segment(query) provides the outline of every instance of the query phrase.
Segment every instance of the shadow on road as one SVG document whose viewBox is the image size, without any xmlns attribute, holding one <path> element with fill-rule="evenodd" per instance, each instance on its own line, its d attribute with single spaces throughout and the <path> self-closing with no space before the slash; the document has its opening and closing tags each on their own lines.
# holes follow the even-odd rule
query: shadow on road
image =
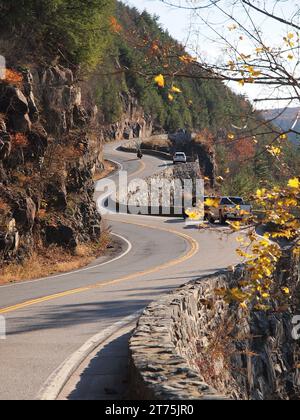
<svg viewBox="0 0 300 420">
<path fill-rule="evenodd" d="M 110 325 L 118 320 L 126 317 L 146 307 L 153 299 L 146 300 L 120 301 L 113 301 L 86 303 L 82 304 L 62 305 L 54 305 L 47 308 L 37 308 L 33 314 L 31 311 L 31 316 L 26 317 L 22 316 L 12 318 L 7 321 L 8 325 L 7 335 L 10 336 L 53 329 L 63 329 L 67 327 L 79 325 L 83 326 L 87 324 L 98 324 L 103 320 L 111 320 Z"/>
<path fill-rule="evenodd" d="M 72 379 L 66 387 L 60 399 L 69 400 L 115 400 L 120 401 L 125 400 L 128 394 L 129 358 L 129 348 L 128 344 L 132 331 L 119 337 L 105 345 L 102 349 L 95 353 L 89 364 L 72 384 Z"/>
</svg>

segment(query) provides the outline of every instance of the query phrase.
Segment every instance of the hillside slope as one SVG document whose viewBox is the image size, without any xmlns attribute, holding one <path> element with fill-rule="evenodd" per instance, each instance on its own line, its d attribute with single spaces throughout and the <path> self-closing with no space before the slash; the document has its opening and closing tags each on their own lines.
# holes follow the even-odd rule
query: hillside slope
<svg viewBox="0 0 300 420">
<path fill-rule="evenodd" d="M 266 120 L 272 120 L 275 125 L 276 125 L 284 131 L 288 131 L 292 129 L 300 133 L 300 107 L 293 108 L 288 108 L 274 109 L 263 111 L 262 114 Z M 295 133 L 290 133 L 289 136 L 290 139 L 294 144 L 299 145 L 299 136 Z"/>
<path fill-rule="evenodd" d="M 116 10 L 117 19 L 114 25 L 115 36 L 108 54 L 98 69 L 98 74 L 108 74 L 103 77 L 97 77 L 96 98 L 100 108 L 103 112 L 104 122 L 111 123 L 115 122 L 120 118 L 124 108 L 124 96 L 131 95 L 136 99 L 143 110 L 145 119 L 152 123 L 154 130 L 158 132 L 163 131 L 171 132 L 181 128 L 197 130 L 208 129 L 216 134 L 225 129 L 230 129 L 231 121 L 238 122 L 241 112 L 251 112 L 252 108 L 249 103 L 245 102 L 243 97 L 236 95 L 220 81 L 216 81 L 175 77 L 175 70 L 180 63 L 180 57 L 188 57 L 185 49 L 166 32 L 162 30 L 157 19 L 149 15 L 146 11 L 142 13 L 133 8 L 128 7 L 118 2 Z M 174 73 L 164 88 L 158 88 L 153 81 L 154 76 L 168 71 Z M 170 101 L 170 88 L 176 86 L 182 92 L 178 94 L 173 94 Z"/>
</svg>

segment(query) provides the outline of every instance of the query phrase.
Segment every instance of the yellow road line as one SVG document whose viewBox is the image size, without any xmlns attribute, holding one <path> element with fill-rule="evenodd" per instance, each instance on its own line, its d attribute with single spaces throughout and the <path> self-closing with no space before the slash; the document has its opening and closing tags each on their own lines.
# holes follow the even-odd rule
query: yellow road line
<svg viewBox="0 0 300 420">
<path fill-rule="evenodd" d="M 199 250 L 199 246 L 196 240 L 185 234 L 180 232 L 165 228 L 155 227 L 149 226 L 145 224 L 141 224 L 132 222 L 122 222 L 122 223 L 135 225 L 156 230 L 172 233 L 184 239 L 190 244 L 190 248 L 189 252 L 182 256 L 163 264 L 152 268 L 145 271 L 139 272 L 110 281 L 98 283 L 88 286 L 67 291 L 43 297 L 31 300 L 12 306 L 0 309 L 0 314 L 5 314 L 9 313 L 32 306 L 45 302 L 81 293 L 95 289 L 101 289 L 101 288 L 137 278 L 137 277 L 144 276 L 169 268 L 177 265 L 190 259 L 197 254 Z"/>
<path fill-rule="evenodd" d="M 146 167 L 145 163 L 142 161 L 140 161 L 140 168 L 136 171 L 131 174 L 128 175 L 131 177 L 133 177 L 138 175 L 144 171 Z"/>
</svg>

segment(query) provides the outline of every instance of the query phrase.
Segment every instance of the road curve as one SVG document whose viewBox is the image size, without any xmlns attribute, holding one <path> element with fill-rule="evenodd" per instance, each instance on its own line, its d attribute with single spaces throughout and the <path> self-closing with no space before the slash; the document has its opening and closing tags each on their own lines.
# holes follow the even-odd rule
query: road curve
<svg viewBox="0 0 300 420">
<path fill-rule="evenodd" d="M 235 254 L 236 242 L 234 236 L 225 235 L 222 228 L 219 232 L 209 229 L 202 231 L 187 228 L 181 219 L 114 214 L 106 216 L 107 222 L 115 232 L 128 240 L 131 248 L 122 258 L 105 265 L 96 262 L 86 269 L 64 275 L 55 276 L 37 281 L 0 287 L 0 315 L 5 316 L 7 325 L 7 339 L 0 342 L 0 400 L 34 399 L 44 383 L 54 370 L 71 354 L 83 345 L 89 338 L 144 307 L 163 293 L 176 287 L 187 281 L 236 263 L 237 259 Z M 166 163 L 154 157 L 146 156 L 141 163 L 134 155 L 116 151 L 116 144 L 107 144 L 106 149 L 106 158 L 116 161 L 133 177 L 146 177 L 161 169 Z"/>
</svg>

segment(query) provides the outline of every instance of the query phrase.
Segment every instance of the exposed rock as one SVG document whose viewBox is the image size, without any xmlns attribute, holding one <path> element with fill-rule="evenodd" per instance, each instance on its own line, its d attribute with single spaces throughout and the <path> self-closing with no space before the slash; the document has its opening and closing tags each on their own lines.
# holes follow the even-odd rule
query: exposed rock
<svg viewBox="0 0 300 420">
<path fill-rule="evenodd" d="M 75 83 L 72 71 L 59 66 L 35 68 L 33 71 L 18 69 L 24 78 L 20 88 L 0 81 L 0 112 L 6 116 L 0 120 L 0 259 L 14 258 L 21 260 L 32 252 L 38 243 L 55 244 L 72 249 L 80 242 L 98 241 L 101 231 L 101 217 L 98 213 L 93 199 L 94 187 L 92 176 L 94 171 L 101 167 L 103 158 L 102 147 L 103 137 L 86 133 L 92 118 L 96 119 L 97 107 L 92 107 L 89 114 L 82 105 L 82 93 L 79 84 Z M 13 216 L 15 225 L 13 229 L 7 230 L 7 223 Z"/>
<path fill-rule="evenodd" d="M 7 227 L 6 232 L 0 232 L 0 252 L 4 258 L 7 258 L 11 253 L 15 253 L 18 251 L 19 247 L 19 233 L 16 228 L 16 221 L 12 218 L 8 223 Z"/>
<path fill-rule="evenodd" d="M 81 127 L 85 126 L 88 122 L 89 121 L 89 117 L 85 109 L 81 106 L 77 104 L 74 106 L 73 113 L 73 120 L 75 125 Z"/>
<path fill-rule="evenodd" d="M 216 182 L 216 175 L 217 171 L 216 156 L 215 151 L 210 147 L 206 145 L 197 143 L 194 147 L 194 148 L 196 155 L 197 153 L 198 159 L 203 176 L 210 179 L 210 187 L 214 189 Z"/>
<path fill-rule="evenodd" d="M 31 130 L 32 126 L 32 123 L 29 117 L 29 114 L 23 114 L 25 115 L 19 114 L 10 114 L 9 117 L 9 128 L 14 131 L 17 132 L 23 133 L 27 133 Z"/>
<path fill-rule="evenodd" d="M 11 146 L 10 137 L 7 133 L 1 132 L 0 133 L 0 161 L 4 161 L 5 160 L 10 156 L 11 150 Z"/>
<path fill-rule="evenodd" d="M 148 213 L 148 207 L 152 207 L 152 212 L 158 211 L 167 214 L 173 214 L 173 210 L 181 215 L 183 212 L 183 200 L 185 199 L 190 201 L 190 206 L 192 206 L 193 196 L 199 196 L 201 184 L 196 182 L 201 180 L 201 171 L 197 162 L 180 165 L 170 166 L 158 173 L 148 178 L 141 183 L 139 181 L 131 183 L 128 197 L 120 197 L 120 203 L 124 203 L 124 198 L 128 201 L 130 206 L 140 208 L 142 213 L 144 212 Z M 189 192 L 187 182 L 190 182 L 190 190 Z"/>
<path fill-rule="evenodd" d="M 73 74 L 70 70 L 64 69 L 60 66 L 55 66 L 44 70 L 41 77 L 41 84 L 42 98 L 45 110 L 47 116 L 46 121 L 46 128 L 48 132 L 57 135 L 61 135 L 76 127 L 81 127 L 89 123 L 89 116 L 82 104 L 82 95 L 81 88 L 75 85 Z"/>
<path fill-rule="evenodd" d="M 147 138 L 151 136 L 153 131 L 153 125 L 151 117 L 145 115 L 144 111 L 138 104 L 137 99 L 130 95 L 126 93 L 122 93 L 121 97 L 124 111 L 122 116 L 119 121 L 111 125 L 104 130 L 104 137 L 108 139 L 115 140 L 119 140 L 137 138 Z"/>
<path fill-rule="evenodd" d="M 68 204 L 66 187 L 63 183 L 55 182 L 51 182 L 53 183 L 47 185 L 45 189 L 45 196 L 47 200 L 48 206 L 58 210 L 65 210 Z"/>
<path fill-rule="evenodd" d="M 25 96 L 18 88 L 2 83 L 0 86 L 0 112 L 4 114 L 19 114 L 24 115 L 29 112 L 28 104 L 27 100 Z"/>
<path fill-rule="evenodd" d="M 38 122 L 39 118 L 39 113 L 38 108 L 36 104 L 34 95 L 33 90 L 33 84 L 34 82 L 33 77 L 29 70 L 22 70 L 21 73 L 23 77 L 23 85 L 24 93 L 26 97 L 28 103 L 29 113 L 29 117 L 32 123 L 34 123 Z"/>
<path fill-rule="evenodd" d="M 28 135 L 28 139 L 30 144 L 30 151 L 31 157 L 37 158 L 41 158 L 44 156 L 48 146 L 48 136 L 45 130 L 41 127 L 39 129 L 33 128 Z"/>
<path fill-rule="evenodd" d="M 61 225 L 57 227 L 55 226 L 47 226 L 46 229 L 46 240 L 48 244 L 54 244 L 67 248 L 71 249 L 75 249 L 78 244 L 76 232 L 73 229 L 68 226 L 62 225 Z"/>
<path fill-rule="evenodd" d="M 24 231 L 31 231 L 34 225 L 35 220 L 36 216 L 36 206 L 32 199 L 29 197 L 22 197 L 22 198 L 18 200 L 15 204 L 15 208 L 13 212 L 13 215 L 16 221 L 18 226 L 22 227 L 23 232 Z"/>
<path fill-rule="evenodd" d="M 47 68 L 42 77 L 42 83 L 53 87 L 58 87 L 64 85 L 72 85 L 74 81 L 73 72 L 69 69 L 63 68 L 60 66 L 55 66 L 53 67 Z"/>
</svg>

